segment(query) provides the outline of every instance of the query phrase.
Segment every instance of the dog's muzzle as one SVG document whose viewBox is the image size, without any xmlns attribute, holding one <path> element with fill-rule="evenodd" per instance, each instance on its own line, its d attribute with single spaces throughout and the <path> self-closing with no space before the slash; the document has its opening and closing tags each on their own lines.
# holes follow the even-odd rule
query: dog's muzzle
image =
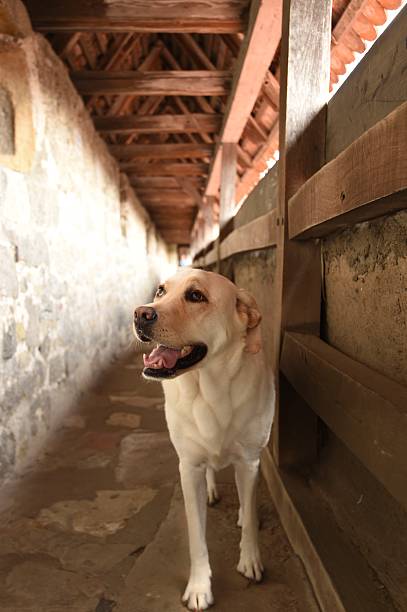
<svg viewBox="0 0 407 612">
<path fill-rule="evenodd" d="M 145 306 L 137 307 L 134 313 L 134 324 L 136 332 L 140 340 L 144 342 L 151 342 L 153 333 L 152 328 L 153 324 L 157 321 L 158 315 L 155 309 L 151 307 Z"/>
</svg>

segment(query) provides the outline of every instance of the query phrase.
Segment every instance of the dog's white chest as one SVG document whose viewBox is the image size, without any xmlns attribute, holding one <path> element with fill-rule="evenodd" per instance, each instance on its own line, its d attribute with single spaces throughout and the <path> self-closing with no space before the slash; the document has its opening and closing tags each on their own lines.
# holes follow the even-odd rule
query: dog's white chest
<svg viewBox="0 0 407 612">
<path fill-rule="evenodd" d="M 231 463 L 244 453 L 248 429 L 253 430 L 248 424 L 257 406 L 252 405 L 253 386 L 249 384 L 241 385 L 231 384 L 229 377 L 223 377 L 218 371 L 215 379 L 209 371 L 204 374 L 184 376 L 181 385 L 175 381 L 164 384 L 166 400 L 166 416 L 172 442 L 180 456 L 185 456 L 204 461 L 217 470 Z M 258 441 L 261 447 L 264 434 L 263 428 Z"/>
</svg>

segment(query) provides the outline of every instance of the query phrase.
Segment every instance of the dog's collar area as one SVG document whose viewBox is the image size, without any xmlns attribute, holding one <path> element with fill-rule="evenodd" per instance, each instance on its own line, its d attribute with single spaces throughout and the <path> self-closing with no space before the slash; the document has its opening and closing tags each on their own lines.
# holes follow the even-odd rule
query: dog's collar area
<svg viewBox="0 0 407 612">
<path fill-rule="evenodd" d="M 173 378 L 181 371 L 190 368 L 200 362 L 207 355 L 207 349 L 206 345 L 200 344 L 195 345 L 188 345 L 180 349 L 176 349 L 160 345 L 153 350 L 148 356 L 143 355 L 145 367 L 142 374 L 147 378 L 166 379 Z"/>
</svg>

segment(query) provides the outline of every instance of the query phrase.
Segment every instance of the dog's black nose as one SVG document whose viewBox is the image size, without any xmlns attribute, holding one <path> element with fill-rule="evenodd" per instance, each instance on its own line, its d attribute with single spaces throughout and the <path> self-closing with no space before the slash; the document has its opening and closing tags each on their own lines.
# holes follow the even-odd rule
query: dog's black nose
<svg viewBox="0 0 407 612">
<path fill-rule="evenodd" d="M 134 313 L 134 319 L 135 323 L 144 324 L 151 324 L 158 319 L 158 315 L 154 308 L 145 306 L 141 306 L 136 309 Z"/>
</svg>

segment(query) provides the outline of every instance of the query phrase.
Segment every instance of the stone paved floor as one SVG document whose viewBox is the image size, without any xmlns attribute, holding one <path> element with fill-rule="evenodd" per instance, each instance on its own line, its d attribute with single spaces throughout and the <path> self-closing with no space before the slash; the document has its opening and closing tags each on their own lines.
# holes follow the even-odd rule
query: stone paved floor
<svg viewBox="0 0 407 612">
<path fill-rule="evenodd" d="M 184 511 L 178 480 L 177 460 L 166 433 L 161 389 L 159 385 L 141 380 L 138 359 L 133 358 L 113 367 L 94 390 L 86 396 L 75 414 L 69 416 L 39 462 L 22 478 L 4 488 L 1 493 L 0 574 L 0 612 L 175 612 L 183 609 L 179 599 L 187 577 L 188 561 Z M 219 477 L 222 501 L 208 511 L 208 537 L 214 580 L 213 585 L 217 611 L 222 612 L 318 612 L 317 608 L 301 565 L 288 543 L 264 485 L 260 487 L 261 544 L 266 572 L 263 584 L 253 585 L 235 571 L 238 558 L 237 498 L 230 474 L 226 472 Z"/>
</svg>

